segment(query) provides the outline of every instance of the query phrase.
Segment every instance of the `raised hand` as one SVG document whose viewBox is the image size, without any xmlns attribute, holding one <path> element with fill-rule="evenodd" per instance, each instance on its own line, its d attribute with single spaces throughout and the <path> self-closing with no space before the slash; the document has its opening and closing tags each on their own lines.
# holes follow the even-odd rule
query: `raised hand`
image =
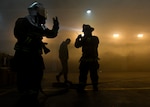
<svg viewBox="0 0 150 107">
<path fill-rule="evenodd" d="M 59 23 L 57 15 L 56 17 L 53 17 L 53 22 L 54 26 L 59 26 Z"/>
</svg>

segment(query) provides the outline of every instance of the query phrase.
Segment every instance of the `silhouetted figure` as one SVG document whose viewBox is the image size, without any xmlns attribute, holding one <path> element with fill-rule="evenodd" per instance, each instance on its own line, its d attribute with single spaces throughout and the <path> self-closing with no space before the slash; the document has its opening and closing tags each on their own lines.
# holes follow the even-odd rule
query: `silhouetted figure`
<svg viewBox="0 0 150 107">
<path fill-rule="evenodd" d="M 79 86 L 77 91 L 80 92 L 84 92 L 85 86 L 86 86 L 87 78 L 88 71 L 90 71 L 90 77 L 92 82 L 93 88 L 94 91 L 98 91 L 98 75 L 97 71 L 99 67 L 98 58 L 99 60 L 98 56 L 98 52 L 97 48 L 98 48 L 99 41 L 98 37 L 92 35 L 93 30 L 94 32 L 94 27 L 93 29 L 90 25 L 83 24 L 83 28 L 82 33 L 83 31 L 84 35 L 78 35 L 78 37 L 76 39 L 75 43 L 75 47 L 78 48 L 82 47 L 82 57 L 80 59 L 80 64 L 79 68 L 80 72 L 79 79 Z"/>
<path fill-rule="evenodd" d="M 39 92 L 41 89 L 41 83 L 43 75 L 43 71 L 45 67 L 42 55 L 43 48 L 46 53 L 50 51 L 49 49 L 45 47 L 45 43 L 42 42 L 43 36 L 47 38 L 53 38 L 57 36 L 58 31 L 59 27 L 59 23 L 57 17 L 53 18 L 53 25 L 52 30 L 49 29 L 45 27 L 45 24 L 47 17 L 45 9 L 41 3 L 35 2 L 28 7 L 29 15 L 17 19 L 15 24 L 14 31 L 15 38 L 17 39 L 17 43 L 16 43 L 14 48 L 15 50 L 12 69 L 17 72 L 17 86 L 20 93 L 20 104 L 23 104 L 17 106 L 22 107 L 27 107 L 29 106 L 38 107 L 38 103 L 37 99 Z"/>
<path fill-rule="evenodd" d="M 68 62 L 69 56 L 68 49 L 68 45 L 69 45 L 71 41 L 68 37 L 66 40 L 62 42 L 59 48 L 59 58 L 61 62 L 62 68 L 61 73 L 60 71 L 58 75 L 56 75 L 56 78 L 59 83 L 60 82 L 60 78 L 63 74 L 64 78 L 64 83 L 70 83 L 70 81 L 68 81 Z"/>
</svg>

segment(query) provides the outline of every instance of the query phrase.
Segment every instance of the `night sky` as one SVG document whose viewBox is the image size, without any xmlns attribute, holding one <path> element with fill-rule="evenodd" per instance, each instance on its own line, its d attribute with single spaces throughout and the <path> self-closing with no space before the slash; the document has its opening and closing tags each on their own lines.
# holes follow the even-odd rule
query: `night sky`
<svg viewBox="0 0 150 107">
<path fill-rule="evenodd" d="M 58 65 L 60 67 L 58 56 L 58 50 L 60 43 L 68 37 L 70 37 L 72 41 L 69 47 L 70 58 L 70 62 L 73 67 L 78 67 L 78 61 L 81 55 L 81 50 L 74 47 L 74 42 L 77 35 L 81 33 L 82 24 L 89 24 L 95 28 L 93 34 L 99 37 L 100 41 L 99 50 L 99 56 L 101 60 L 102 69 L 107 71 L 111 70 L 118 70 L 123 71 L 128 70 L 132 68 L 132 71 L 139 69 L 144 71 L 149 70 L 148 63 L 150 63 L 150 56 L 149 58 L 150 50 L 149 42 L 150 38 L 150 0 L 37 0 L 42 3 L 48 11 L 47 27 L 51 29 L 52 25 L 52 17 L 58 16 L 60 24 L 60 28 L 59 33 L 57 37 L 52 39 L 44 39 L 43 41 L 49 42 L 47 47 L 51 49 L 51 53 L 47 55 L 43 55 L 45 59 L 45 64 L 51 64 L 51 68 L 55 71 Z M 5 52 L 13 56 L 14 52 L 13 48 L 16 41 L 13 34 L 13 30 L 15 22 L 18 17 L 23 17 L 28 15 L 27 7 L 34 1 L 28 0 L 1 0 L 0 7 L 0 52 Z M 113 38 L 114 33 L 120 34 L 119 38 Z M 86 14 L 86 9 L 91 9 L 92 13 L 90 14 Z M 137 38 L 137 34 L 143 34 L 143 38 Z"/>
</svg>

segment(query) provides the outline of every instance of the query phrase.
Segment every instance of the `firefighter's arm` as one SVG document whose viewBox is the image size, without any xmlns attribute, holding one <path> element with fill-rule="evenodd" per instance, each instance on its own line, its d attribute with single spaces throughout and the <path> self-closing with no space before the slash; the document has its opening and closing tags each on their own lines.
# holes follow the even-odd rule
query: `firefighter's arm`
<svg viewBox="0 0 150 107">
<path fill-rule="evenodd" d="M 47 28 L 45 29 L 44 33 L 47 38 L 53 38 L 57 36 L 59 28 L 59 22 L 57 17 L 53 18 L 53 26 L 52 30 L 51 30 Z"/>
<path fill-rule="evenodd" d="M 75 44 L 74 44 L 76 48 L 78 48 L 82 46 L 83 42 L 83 37 L 81 35 L 77 35 L 79 36 L 76 38 Z"/>
</svg>

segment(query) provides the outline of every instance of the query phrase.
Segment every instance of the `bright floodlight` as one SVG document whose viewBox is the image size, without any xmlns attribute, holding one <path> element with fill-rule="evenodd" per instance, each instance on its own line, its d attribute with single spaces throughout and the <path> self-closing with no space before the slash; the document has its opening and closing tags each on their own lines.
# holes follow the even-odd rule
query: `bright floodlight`
<svg viewBox="0 0 150 107">
<path fill-rule="evenodd" d="M 85 12 L 88 14 L 92 13 L 91 12 L 91 10 L 89 9 Z"/>
<path fill-rule="evenodd" d="M 115 38 L 118 38 L 119 36 L 119 34 L 113 34 L 114 39 Z"/>
<path fill-rule="evenodd" d="M 143 34 L 138 34 L 137 36 L 138 38 L 142 38 L 143 36 Z"/>
</svg>

